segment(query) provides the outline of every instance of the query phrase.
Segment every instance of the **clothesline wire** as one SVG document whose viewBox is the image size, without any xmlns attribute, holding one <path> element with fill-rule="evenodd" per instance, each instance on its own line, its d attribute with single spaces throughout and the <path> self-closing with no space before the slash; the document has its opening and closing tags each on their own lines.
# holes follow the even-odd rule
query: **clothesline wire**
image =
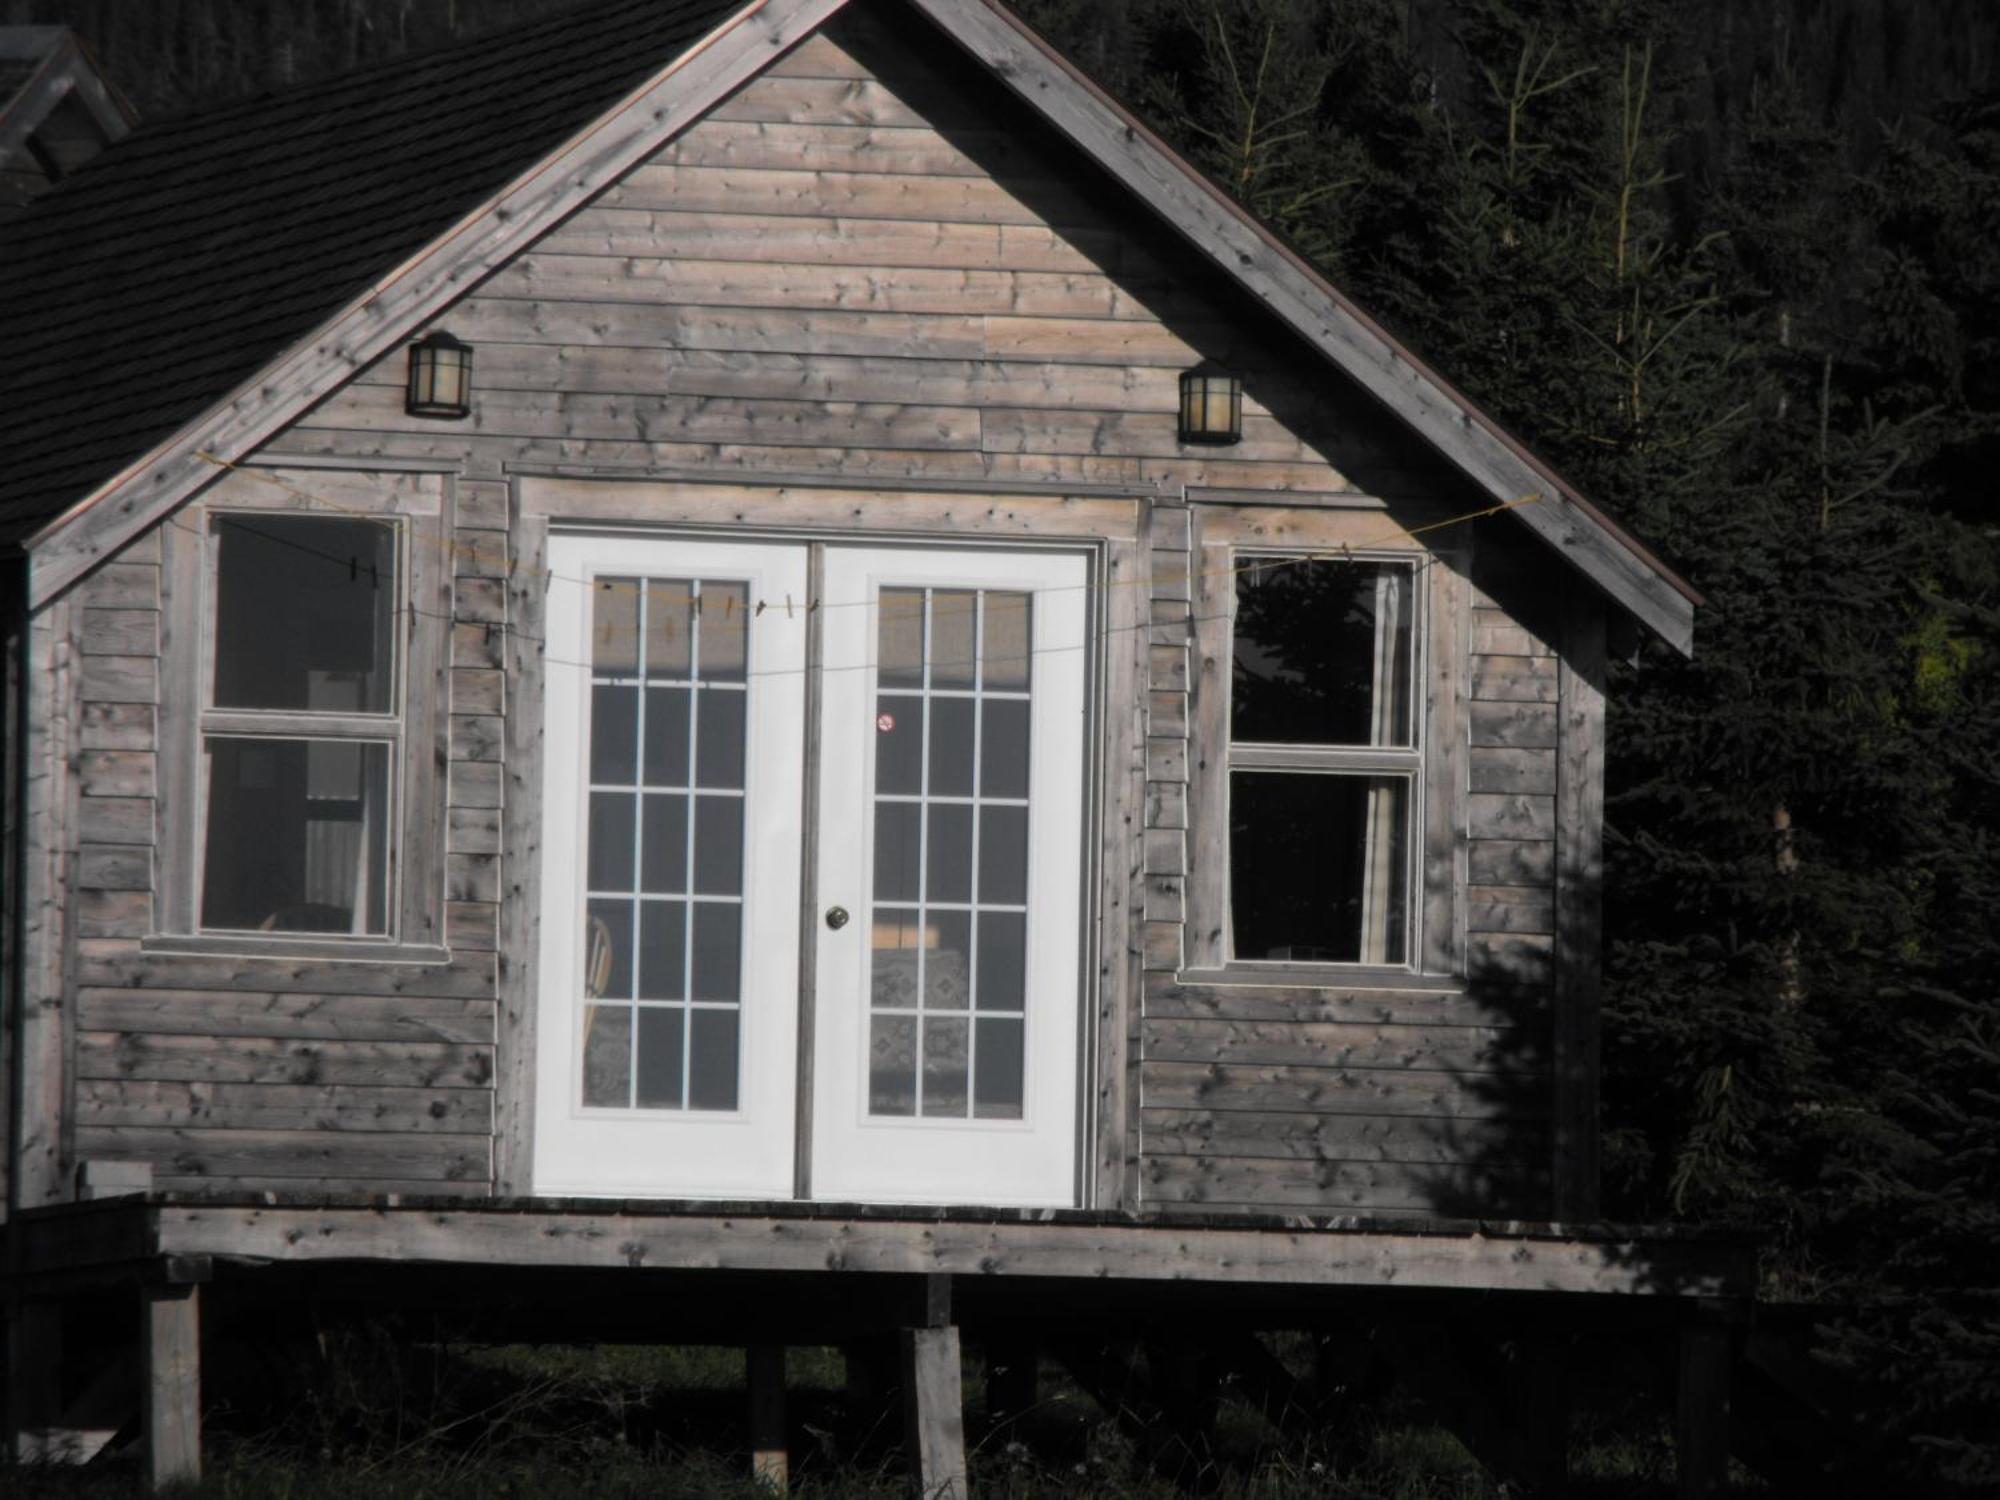
<svg viewBox="0 0 2000 1500">
<path fill-rule="evenodd" d="M 1185 576 L 1191 592 L 1197 579 L 1209 580 L 1320 562 L 1353 562 L 1358 555 L 1406 538 L 1472 522 L 1541 500 L 1538 492 L 1523 497 L 1329 549 L 1287 549 L 1281 554 L 1253 554 L 1220 567 L 1189 571 Z M 478 625 L 545 648 L 539 657 L 544 664 L 596 672 L 596 664 L 548 654 L 548 638 L 504 621 L 470 621 L 405 600 L 396 607 L 416 616 L 456 624 Z M 315 512 L 380 522 L 381 515 L 339 505 L 277 476 L 201 453 L 207 461 L 274 484 L 315 507 Z M 782 609 L 788 619 L 821 611 L 873 607 L 885 614 L 903 606 L 887 606 L 880 598 L 837 602 L 809 600 L 798 606 L 789 597 L 780 603 L 764 600 L 742 606 L 753 619 Z M 331 563 L 356 576 L 362 571 L 356 557 L 336 554 L 259 527 L 239 513 L 230 515 L 231 524 L 258 538 Z M 1002 662 L 1087 650 L 1114 635 L 1151 628 L 1150 620 L 1124 625 L 1102 625 L 1085 640 L 1066 646 L 1031 647 L 1025 654 L 983 656 L 983 661 Z M 559 581 L 600 593 L 615 589 L 638 594 L 666 580 L 580 578 L 541 568 L 544 584 Z M 736 680 L 875 669 L 876 662 L 842 666 L 815 665 L 746 671 Z M 1178 584 L 1182 574 L 1109 580 L 1098 588 L 1148 586 L 1163 581 Z M 920 597 L 910 612 L 919 616 L 928 602 L 934 621 L 942 615 L 970 613 L 978 604 L 942 609 Z M 1029 590 L 1030 594 L 1049 594 L 1094 588 L 1088 583 Z M 1189 617 L 1191 624 L 1226 618 L 1227 612 Z M 1435 566 L 1439 559 L 1429 553 L 1416 560 L 1418 566 Z M 200 530 L 175 517 L 174 525 L 198 537 Z M 931 661 L 930 666 L 966 666 L 974 663 Z M 440 544 L 451 554 L 465 549 L 448 543 Z"/>
</svg>

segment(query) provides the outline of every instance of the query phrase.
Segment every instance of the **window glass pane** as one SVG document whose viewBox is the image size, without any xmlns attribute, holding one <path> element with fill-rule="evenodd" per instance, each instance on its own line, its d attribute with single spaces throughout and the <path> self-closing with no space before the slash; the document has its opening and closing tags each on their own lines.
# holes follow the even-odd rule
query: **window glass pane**
<svg viewBox="0 0 2000 1500">
<path fill-rule="evenodd" d="M 929 914 L 924 969 L 924 1008 L 931 1010 L 966 1010 L 970 1001 L 970 955 L 971 915 L 962 911 L 934 911 Z"/>
<path fill-rule="evenodd" d="M 874 1014 L 870 1020 L 869 1111 L 872 1115 L 910 1116 L 915 1114 L 917 1017 L 912 1014 Z"/>
<path fill-rule="evenodd" d="M 383 936 L 389 931 L 389 745 L 376 742 L 209 737 L 204 741 L 208 794 L 201 919 L 204 929 Z"/>
<path fill-rule="evenodd" d="M 640 830 L 642 850 L 641 869 L 641 889 L 649 893 L 684 893 L 687 889 L 687 834 L 688 798 L 681 794 L 649 794 L 643 798 L 643 825 Z"/>
<path fill-rule="evenodd" d="M 983 1012 L 1021 1012 L 1024 1004 L 1025 944 L 1025 914 L 1017 912 L 982 912 L 978 919 L 978 948 L 976 994 L 977 1008 Z"/>
<path fill-rule="evenodd" d="M 585 956 L 584 993 L 590 998 L 629 998 L 632 994 L 633 903 L 628 900 L 593 898 L 587 904 L 583 951 Z"/>
<path fill-rule="evenodd" d="M 641 584 L 636 578 L 600 578 L 593 589 L 591 638 L 593 672 L 600 676 L 629 676 L 637 672 L 640 642 L 639 623 Z"/>
<path fill-rule="evenodd" d="M 690 708 L 690 690 L 686 688 L 649 688 L 645 694 L 644 776 L 647 785 L 680 787 L 688 785 Z"/>
<path fill-rule="evenodd" d="M 398 590 L 394 524 L 362 519 L 272 514 L 250 517 L 218 516 L 213 523 L 217 549 L 214 704 L 228 708 L 373 713 L 393 712 L 395 622 Z"/>
<path fill-rule="evenodd" d="M 1028 809 L 1023 806 L 982 806 L 980 814 L 979 898 L 982 903 L 1018 905 L 1026 903 Z"/>
<path fill-rule="evenodd" d="M 739 583 L 704 582 L 700 585 L 698 639 L 698 675 L 702 680 L 712 682 L 742 682 L 745 674 L 749 613 L 746 585 Z"/>
<path fill-rule="evenodd" d="M 1025 692 L 1029 687 L 1031 638 L 1030 625 L 1030 595 L 1023 593 L 986 593 L 983 598 L 982 645 L 983 685 L 987 691 Z"/>
<path fill-rule="evenodd" d="M 667 1007 L 643 1007 L 638 1010 L 638 1040 L 635 1102 L 639 1107 L 678 1108 L 682 1099 L 685 1011 L 681 1006 Z"/>
<path fill-rule="evenodd" d="M 691 999 L 736 1002 L 740 997 L 741 933 L 740 906 L 733 902 L 701 902 L 693 906 L 693 955 L 691 967 Z"/>
<path fill-rule="evenodd" d="M 694 889 L 699 894 L 733 896 L 740 895 L 742 886 L 744 798 L 739 796 L 704 796 L 696 799 L 696 819 Z"/>
<path fill-rule="evenodd" d="M 969 796 L 973 790 L 975 701 L 966 697 L 942 697 L 933 699 L 929 733 L 929 794 L 933 796 Z"/>
<path fill-rule="evenodd" d="M 921 852 L 920 831 L 920 806 L 910 803 L 878 803 L 876 810 L 874 861 L 874 896 L 879 901 L 914 901 L 918 899 Z"/>
<path fill-rule="evenodd" d="M 1021 699 L 987 698 L 981 703 L 981 729 L 980 792 L 983 797 L 1020 798 L 1027 794 L 1029 749 L 1029 703 Z"/>
<path fill-rule="evenodd" d="M 651 1000 L 674 1000 L 686 998 L 686 950 L 687 904 L 679 901 L 649 901 L 638 902 L 640 929 L 638 997 Z"/>
<path fill-rule="evenodd" d="M 686 681 L 691 674 L 693 597 L 691 584 L 683 580 L 649 580 L 645 587 L 645 674 L 650 679 L 666 678 Z"/>
<path fill-rule="evenodd" d="M 589 798 L 587 873 L 587 889 L 600 892 L 632 890 L 633 872 L 634 798 L 630 793 L 593 792 Z"/>
<path fill-rule="evenodd" d="M 878 608 L 878 680 L 881 687 L 919 688 L 923 685 L 923 645 L 925 614 L 925 597 L 922 590 L 885 588 L 881 591 Z"/>
<path fill-rule="evenodd" d="M 590 744 L 590 779 L 594 784 L 629 785 L 634 783 L 637 754 L 638 705 L 637 690 L 633 687 L 598 684 L 593 687 Z"/>
<path fill-rule="evenodd" d="M 1413 746 L 1412 667 L 1414 571 L 1398 564 L 1274 558 L 1245 560 L 1237 574 L 1231 706 L 1231 738 L 1246 742 L 1398 747 Z"/>
<path fill-rule="evenodd" d="M 926 851 L 926 901 L 961 903 L 971 900 L 972 850 L 972 808 L 965 804 L 932 804 L 928 810 L 928 839 Z"/>
<path fill-rule="evenodd" d="M 982 1016 L 975 1023 L 974 1115 L 978 1118 L 1019 1119 L 1022 1115 L 1024 1075 L 1024 1020 L 1017 1018 L 993 1018 Z"/>
<path fill-rule="evenodd" d="M 702 1008 L 690 1011 L 691 1046 L 689 1104 L 693 1109 L 734 1110 L 737 1106 L 739 1058 L 739 1010 Z"/>
<path fill-rule="evenodd" d="M 1400 964 L 1406 962 L 1409 778 L 1321 773 L 1234 772 L 1230 777 L 1230 906 L 1234 958 L 1250 960 Z"/>
<path fill-rule="evenodd" d="M 924 729 L 923 698 L 911 695 L 881 694 L 877 701 L 876 736 L 876 791 L 883 794 L 915 796 L 921 792 L 923 733 Z"/>
<path fill-rule="evenodd" d="M 593 1005 L 586 1008 L 584 1022 L 582 1096 L 586 1107 L 625 1107 L 629 1104 L 631 1084 L 632 1014 L 630 1007 Z"/>
<path fill-rule="evenodd" d="M 967 1114 L 968 1056 L 969 1023 L 965 1017 L 925 1017 L 923 1023 L 923 1091 L 922 1114 L 928 1117 L 964 1118 Z"/>
<path fill-rule="evenodd" d="M 921 933 L 916 910 L 878 907 L 874 915 L 871 937 L 871 1005 L 876 1008 L 915 1010 L 918 1004 L 918 980 L 920 960 Z"/>
<path fill-rule="evenodd" d="M 716 688 L 699 692 L 695 699 L 698 744 L 697 782 L 702 787 L 741 789 L 744 782 L 746 691 Z"/>
<path fill-rule="evenodd" d="M 976 595 L 967 591 L 937 590 L 931 596 L 930 644 L 928 657 L 930 685 L 934 688 L 962 689 L 973 686 L 975 679 Z"/>
</svg>

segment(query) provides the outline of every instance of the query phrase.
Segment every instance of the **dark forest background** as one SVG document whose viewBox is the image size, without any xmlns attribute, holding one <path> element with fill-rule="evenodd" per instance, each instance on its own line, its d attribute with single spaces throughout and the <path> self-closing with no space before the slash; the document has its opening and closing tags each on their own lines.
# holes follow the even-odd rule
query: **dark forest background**
<svg viewBox="0 0 2000 1500">
<path fill-rule="evenodd" d="M 1614 682 L 1608 809 L 1607 1204 L 1614 1218 L 1752 1225 L 1764 1235 L 1767 1296 L 1817 1308 L 1820 1357 L 1858 1380 L 1865 1423 L 1892 1439 L 1915 1494 L 2000 1487 L 2000 507 L 2000 5 L 1974 0 L 1022 0 L 1018 8 L 1705 591 L 1693 662 L 1642 646 Z M 169 115 L 575 5 L 568 0 L 2 0 L 0 17 L 73 24 L 145 115 Z"/>
</svg>

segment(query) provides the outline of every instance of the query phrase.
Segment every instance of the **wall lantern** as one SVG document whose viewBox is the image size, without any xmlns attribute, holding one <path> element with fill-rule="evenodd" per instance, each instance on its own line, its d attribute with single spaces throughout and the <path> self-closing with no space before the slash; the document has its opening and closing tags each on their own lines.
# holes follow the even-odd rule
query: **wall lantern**
<svg viewBox="0 0 2000 1500">
<path fill-rule="evenodd" d="M 1180 375 L 1180 442 L 1194 444 L 1234 444 L 1241 440 L 1242 387 L 1240 379 L 1208 365 L 1203 365 Z"/>
<path fill-rule="evenodd" d="M 441 330 L 410 346 L 405 412 L 414 416 L 441 419 L 464 419 L 469 413 L 472 349 Z"/>
</svg>

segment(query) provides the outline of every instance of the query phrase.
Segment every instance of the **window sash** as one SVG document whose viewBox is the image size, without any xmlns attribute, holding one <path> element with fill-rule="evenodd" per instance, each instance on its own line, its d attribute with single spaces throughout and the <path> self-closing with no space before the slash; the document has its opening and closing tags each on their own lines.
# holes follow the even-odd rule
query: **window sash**
<svg viewBox="0 0 2000 1500">
<path fill-rule="evenodd" d="M 1378 607 L 1373 658 L 1375 737 L 1390 737 L 1401 720 L 1408 743 L 1363 745 L 1265 742 L 1229 739 L 1214 795 L 1224 810 L 1220 823 L 1227 874 L 1222 881 L 1221 946 L 1225 963 L 1255 967 L 1413 968 L 1421 951 L 1426 726 L 1422 693 L 1428 642 L 1428 607 L 1420 565 L 1407 554 L 1350 553 L 1333 559 L 1310 549 L 1235 549 L 1230 553 L 1231 575 L 1261 559 L 1306 558 L 1315 562 L 1340 561 L 1390 569 L 1402 584 L 1392 617 Z M 1388 839 L 1388 846 L 1373 858 L 1364 853 L 1364 890 L 1360 957 L 1352 960 L 1246 958 L 1238 954 L 1234 904 L 1236 850 L 1231 811 L 1235 775 L 1252 771 L 1363 778 L 1396 778 L 1406 782 L 1399 830 L 1368 829 L 1367 840 Z M 1396 954 L 1368 951 L 1378 945 L 1390 889 L 1401 895 L 1401 929 Z M 1402 683 L 1384 683 L 1385 664 L 1395 661 L 1398 628 L 1410 633 Z M 1235 659 L 1237 591 L 1231 584 L 1222 643 Z M 1231 672 L 1220 723 L 1226 735 L 1233 720 L 1234 676 Z M 1392 860 L 1401 867 L 1382 869 L 1377 860 Z"/>
<path fill-rule="evenodd" d="M 194 723 L 191 861 L 186 876 L 192 881 L 189 931 L 197 935 L 242 936 L 244 929 L 210 926 L 202 919 L 208 901 L 210 804 L 213 792 L 207 745 L 214 738 L 295 743 L 379 744 L 385 746 L 388 763 L 383 818 L 387 843 L 384 864 L 385 931 L 348 934 L 273 929 L 269 936 L 362 945 L 395 942 L 404 931 L 405 741 L 412 585 L 410 525 L 406 517 L 394 513 L 352 518 L 329 512 L 334 519 L 364 519 L 390 528 L 395 592 L 389 612 L 389 711 L 379 713 L 288 708 L 266 709 L 215 706 L 219 669 L 220 521 L 296 518 L 305 512 L 230 507 L 209 510 L 201 530 L 200 644 L 198 670 L 202 705 Z"/>
</svg>

